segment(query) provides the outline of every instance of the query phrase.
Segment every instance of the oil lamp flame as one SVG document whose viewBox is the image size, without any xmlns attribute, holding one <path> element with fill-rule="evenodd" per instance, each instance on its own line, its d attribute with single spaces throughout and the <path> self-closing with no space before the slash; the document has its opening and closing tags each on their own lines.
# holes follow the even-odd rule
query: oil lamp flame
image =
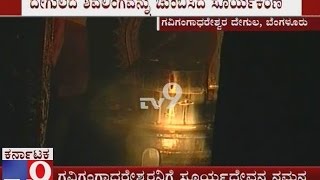
<svg viewBox="0 0 320 180">
<path fill-rule="evenodd" d="M 178 143 L 178 139 L 174 139 L 175 138 L 171 139 L 162 139 L 162 147 L 165 149 L 175 149 Z"/>
</svg>

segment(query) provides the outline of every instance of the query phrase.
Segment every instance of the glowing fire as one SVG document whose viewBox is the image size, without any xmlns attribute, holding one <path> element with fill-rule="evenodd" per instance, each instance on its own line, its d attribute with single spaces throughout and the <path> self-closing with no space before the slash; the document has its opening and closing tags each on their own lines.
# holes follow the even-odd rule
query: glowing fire
<svg viewBox="0 0 320 180">
<path fill-rule="evenodd" d="M 165 149 L 175 149 L 178 143 L 178 139 L 162 139 L 162 147 Z"/>
<path fill-rule="evenodd" d="M 197 114 L 197 110 L 198 106 L 193 103 L 203 101 L 205 94 L 205 91 L 200 87 L 192 85 L 191 80 L 173 72 L 168 79 L 167 83 L 176 83 L 183 86 L 183 87 L 172 85 L 168 89 L 168 94 L 174 99 L 177 95 L 178 91 L 182 88 L 182 93 L 181 97 L 179 96 L 180 100 L 176 102 L 175 106 L 168 106 L 170 99 L 166 98 L 167 99 L 161 107 L 159 113 L 157 121 L 157 125 L 162 126 L 166 128 L 174 129 L 173 126 L 178 129 L 185 128 L 182 126 L 188 126 L 188 128 L 193 125 L 197 124 L 198 120 Z"/>
<path fill-rule="evenodd" d="M 178 101 L 175 105 L 170 107 L 169 110 L 167 104 L 163 106 L 162 107 L 162 113 L 160 112 L 158 121 L 156 122 L 159 122 L 159 125 L 168 126 L 177 125 L 181 126 L 182 125 L 188 125 L 195 124 L 195 119 L 197 119 L 193 116 L 195 115 L 194 111 L 194 107 L 192 106 L 193 102 L 190 100 L 192 95 L 190 89 L 184 89 L 184 93 L 183 91 L 184 96 L 182 100 Z M 169 87 L 168 92 L 171 97 L 175 97 L 177 92 L 177 86 L 173 85 Z M 174 77 L 176 76 L 171 76 L 169 82 L 175 82 L 178 80 Z"/>
<path fill-rule="evenodd" d="M 175 124 L 179 123 L 176 121 L 178 121 L 175 117 L 175 106 L 172 107 L 168 109 L 166 114 L 167 120 L 166 124 Z M 169 90 L 169 94 L 172 95 L 174 95 L 176 92 L 176 88 L 175 86 L 171 86 Z"/>
</svg>

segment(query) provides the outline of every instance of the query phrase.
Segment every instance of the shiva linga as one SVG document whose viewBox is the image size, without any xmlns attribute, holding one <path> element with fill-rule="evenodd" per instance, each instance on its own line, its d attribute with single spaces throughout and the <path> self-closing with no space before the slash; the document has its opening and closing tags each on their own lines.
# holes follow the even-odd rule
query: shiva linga
<svg viewBox="0 0 320 180">
<path fill-rule="evenodd" d="M 215 106 L 217 98 L 220 61 L 220 54 L 223 32 L 178 32 L 159 32 L 155 31 L 154 19 L 148 18 L 121 18 L 115 30 L 115 57 L 111 56 L 110 61 L 113 66 L 113 59 L 119 59 L 119 64 L 110 74 L 106 81 L 102 80 L 98 91 L 92 99 L 90 109 L 90 119 L 94 120 L 93 125 L 96 129 L 97 141 L 102 144 L 102 152 L 106 154 L 106 158 L 100 161 L 104 163 L 115 165 L 154 166 L 188 165 L 193 166 L 210 165 L 212 157 L 211 147 L 214 124 Z"/>
<path fill-rule="evenodd" d="M 144 102 L 140 102 L 142 106 L 140 118 L 132 127 L 128 137 L 128 157 L 132 165 L 154 166 L 171 165 L 209 165 L 211 162 L 211 146 L 215 105 L 216 99 L 211 95 L 216 96 L 218 86 L 215 84 L 207 85 L 207 71 L 191 70 L 161 70 L 157 71 L 151 69 L 143 74 L 147 74 L 143 81 L 144 83 L 141 92 L 141 97 L 149 97 L 139 99 L 150 99 L 155 101 Z"/>
</svg>

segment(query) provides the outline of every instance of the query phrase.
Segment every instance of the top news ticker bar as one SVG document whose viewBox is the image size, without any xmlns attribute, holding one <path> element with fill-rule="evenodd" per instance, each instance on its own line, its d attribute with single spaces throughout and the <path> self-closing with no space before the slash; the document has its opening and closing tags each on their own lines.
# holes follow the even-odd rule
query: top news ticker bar
<svg viewBox="0 0 320 180">
<path fill-rule="evenodd" d="M 44 17 L 96 17 L 100 16 L 109 17 L 236 17 L 265 17 L 269 16 L 276 17 L 283 17 L 320 16 L 320 3 L 316 0 L 0 0 L 0 16 Z"/>
</svg>

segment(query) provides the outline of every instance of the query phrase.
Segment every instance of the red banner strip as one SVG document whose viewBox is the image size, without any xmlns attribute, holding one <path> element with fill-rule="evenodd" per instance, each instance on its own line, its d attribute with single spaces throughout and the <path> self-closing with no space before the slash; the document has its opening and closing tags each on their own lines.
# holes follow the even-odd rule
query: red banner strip
<svg viewBox="0 0 320 180">
<path fill-rule="evenodd" d="M 187 18 L 159 18 L 158 25 L 158 30 L 161 31 L 220 31 L 218 30 L 227 31 L 320 31 L 320 17 L 284 17 L 256 18 L 248 17 L 220 18 L 208 17 L 204 18 L 191 17 Z"/>
<path fill-rule="evenodd" d="M 302 0 L 302 15 L 318 15 L 319 17 L 320 13 L 320 5 L 319 0 Z"/>
<path fill-rule="evenodd" d="M 0 16 L 14 16 L 21 15 L 21 0 L 0 0 Z"/>
</svg>

